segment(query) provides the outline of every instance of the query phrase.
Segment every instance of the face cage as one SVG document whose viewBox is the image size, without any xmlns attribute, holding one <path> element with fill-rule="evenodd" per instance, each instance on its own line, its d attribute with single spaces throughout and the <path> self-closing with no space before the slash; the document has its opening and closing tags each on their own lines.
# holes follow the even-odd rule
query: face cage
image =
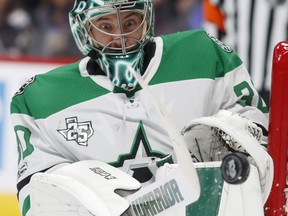
<svg viewBox="0 0 288 216">
<path fill-rule="evenodd" d="M 148 42 L 152 35 L 152 24 L 153 20 L 152 15 L 152 4 L 148 5 L 148 3 L 142 3 L 144 8 L 140 10 L 141 9 L 133 9 L 138 3 L 134 2 L 133 4 L 129 3 L 125 3 L 109 6 L 111 7 L 104 6 L 100 6 L 96 8 L 101 13 L 96 17 L 105 16 L 114 13 L 117 15 L 118 23 L 121 33 L 119 34 L 112 34 L 104 31 L 98 28 L 93 24 L 94 18 L 89 16 L 90 11 L 95 9 L 90 9 L 86 10 L 79 14 L 75 17 L 80 27 L 82 34 L 82 38 L 85 38 L 85 42 L 88 47 L 92 50 L 105 54 L 117 56 L 122 55 L 126 55 L 131 54 L 136 52 L 140 49 Z M 122 12 L 126 12 L 129 11 L 142 12 L 143 18 L 141 24 L 134 30 L 128 33 L 124 33 L 122 27 L 121 15 L 119 14 Z M 93 38 L 90 34 L 91 28 L 95 28 L 98 31 L 109 36 L 118 37 L 107 44 L 103 44 Z M 138 30 L 143 27 L 142 37 L 138 40 L 133 38 L 126 37 L 132 34 Z M 116 40 L 121 40 L 121 47 L 109 47 L 113 42 L 118 41 Z M 133 41 L 136 43 L 126 48 L 125 41 L 127 40 Z M 83 23 L 83 18 L 85 16 L 86 24 Z"/>
</svg>

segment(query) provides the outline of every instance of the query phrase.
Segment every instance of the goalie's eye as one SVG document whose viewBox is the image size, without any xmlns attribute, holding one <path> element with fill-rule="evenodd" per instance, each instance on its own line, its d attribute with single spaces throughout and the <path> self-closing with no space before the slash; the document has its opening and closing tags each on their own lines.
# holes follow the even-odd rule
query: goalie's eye
<svg viewBox="0 0 288 216">
<path fill-rule="evenodd" d="M 130 21 L 126 22 L 125 26 L 126 28 L 133 27 L 133 25 L 136 25 L 133 23 L 136 23 L 132 20 L 128 20 Z"/>
<path fill-rule="evenodd" d="M 137 13 L 131 13 L 131 14 L 124 18 L 123 21 L 123 29 L 125 33 L 128 33 L 133 31 L 140 27 L 140 26 L 142 22 L 143 16 L 141 14 Z"/>
<path fill-rule="evenodd" d="M 99 29 L 101 29 L 105 31 L 106 32 L 111 32 L 112 26 L 110 24 L 104 23 L 105 24 L 100 24 Z"/>
</svg>

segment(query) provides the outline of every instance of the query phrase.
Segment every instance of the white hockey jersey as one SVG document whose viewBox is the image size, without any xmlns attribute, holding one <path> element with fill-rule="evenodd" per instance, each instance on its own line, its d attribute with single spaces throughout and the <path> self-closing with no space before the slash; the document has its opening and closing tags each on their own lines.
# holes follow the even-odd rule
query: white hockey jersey
<svg viewBox="0 0 288 216">
<path fill-rule="evenodd" d="M 18 184 L 19 200 L 23 216 L 29 212 L 30 205 L 29 196 L 29 181 L 32 175 L 37 172 L 43 172 L 60 164 L 76 162 L 82 160 L 93 159 L 106 162 L 130 174 L 142 183 L 148 182 L 153 177 L 146 165 L 154 158 L 161 158 L 171 153 L 173 149 L 159 113 L 140 86 L 131 92 L 119 91 L 106 76 L 98 75 L 89 75 L 87 71 L 88 57 L 77 62 L 31 78 L 14 96 L 11 103 L 11 116 L 18 143 L 19 159 Z M 156 48 L 155 54 L 149 64 L 143 77 L 157 95 L 170 114 L 179 132 L 187 122 L 194 118 L 213 115 L 220 109 L 225 109 L 241 113 L 265 129 L 268 125 L 268 109 L 254 88 L 249 75 L 236 53 L 216 39 L 208 35 L 201 30 L 173 34 L 155 38 Z"/>
</svg>

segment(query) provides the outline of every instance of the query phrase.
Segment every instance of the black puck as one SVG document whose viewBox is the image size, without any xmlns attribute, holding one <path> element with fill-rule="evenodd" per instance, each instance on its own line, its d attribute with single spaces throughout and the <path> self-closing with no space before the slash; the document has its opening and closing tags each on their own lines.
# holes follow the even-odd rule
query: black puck
<svg viewBox="0 0 288 216">
<path fill-rule="evenodd" d="M 248 161 L 247 156 L 242 153 L 230 153 L 223 158 L 221 166 L 221 173 L 223 178 L 227 183 L 232 184 L 240 184 L 246 181 L 249 175 L 250 171 L 250 165 Z"/>
</svg>

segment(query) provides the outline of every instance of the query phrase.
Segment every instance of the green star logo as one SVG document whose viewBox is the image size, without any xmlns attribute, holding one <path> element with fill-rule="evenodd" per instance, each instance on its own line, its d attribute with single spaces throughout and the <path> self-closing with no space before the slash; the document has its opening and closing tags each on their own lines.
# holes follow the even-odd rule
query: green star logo
<svg viewBox="0 0 288 216">
<path fill-rule="evenodd" d="M 139 182 L 143 183 L 149 181 L 153 176 L 148 168 L 148 164 L 156 158 L 162 158 L 167 155 L 157 150 L 153 150 L 151 147 L 148 139 L 142 122 L 140 121 L 139 125 L 137 130 L 129 153 L 119 155 L 117 160 L 108 164 L 112 165 L 112 166 L 120 168 L 124 171 L 136 178 Z"/>
</svg>

